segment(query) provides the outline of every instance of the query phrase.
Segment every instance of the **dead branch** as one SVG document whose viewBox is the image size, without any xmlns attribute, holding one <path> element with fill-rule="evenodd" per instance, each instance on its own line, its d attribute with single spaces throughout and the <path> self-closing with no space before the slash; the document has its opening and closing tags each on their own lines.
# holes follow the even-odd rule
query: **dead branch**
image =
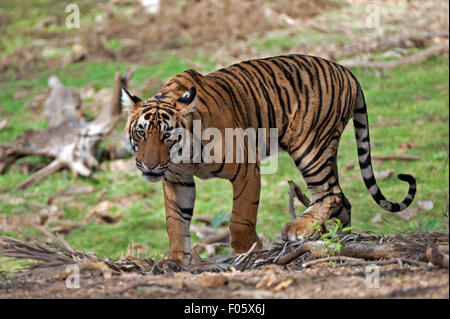
<svg viewBox="0 0 450 319">
<path fill-rule="evenodd" d="M 81 117 L 80 109 L 81 103 L 81 98 L 79 93 L 75 90 L 73 88 L 65 87 L 56 76 L 52 75 L 48 80 L 48 84 L 51 89 L 50 93 L 45 102 L 45 113 L 48 123 L 48 127 L 56 127 L 63 123 L 71 121 L 78 121 Z"/>
<path fill-rule="evenodd" d="M 214 236 L 212 236 L 208 237 L 203 240 L 204 244 L 210 244 L 220 242 L 229 242 L 230 234 L 229 230 L 227 230 Z"/>
<path fill-rule="evenodd" d="M 28 178 L 17 185 L 15 189 L 18 190 L 23 190 L 43 179 L 48 176 L 54 173 L 55 173 L 65 166 L 65 165 L 62 161 L 58 160 L 54 160 L 48 165 L 38 171 Z"/>
<path fill-rule="evenodd" d="M 377 61 L 371 62 L 351 61 L 341 61 L 341 64 L 347 67 L 358 67 L 373 68 L 390 69 L 401 66 L 409 64 L 416 64 L 421 62 L 429 58 L 442 55 L 449 52 L 449 47 L 448 42 L 443 44 L 437 45 L 420 52 L 400 59 L 395 61 Z"/>
<path fill-rule="evenodd" d="M 200 215 L 202 216 L 197 216 L 195 219 L 196 221 L 201 222 L 207 225 L 207 226 L 211 226 L 212 221 L 214 217 L 213 216 L 205 215 Z M 223 220 L 220 224 L 219 226 L 224 226 L 228 225 L 229 221 L 227 220 Z"/>
<path fill-rule="evenodd" d="M 310 201 L 308 197 L 302 193 L 301 189 L 300 188 L 297 184 L 292 181 L 288 181 L 290 188 L 292 187 L 295 193 L 295 194 L 300 201 L 305 207 L 309 207 L 310 203 Z"/>
<path fill-rule="evenodd" d="M 68 220 L 59 220 L 56 225 L 48 227 L 48 230 L 56 234 L 67 234 L 71 232 L 71 231 L 84 225 L 85 225 L 85 222 L 81 223 L 82 222 L 76 222 Z"/>
<path fill-rule="evenodd" d="M 347 257 L 358 258 L 373 260 L 384 258 L 392 258 L 392 248 L 388 245 L 377 245 L 357 243 L 349 243 L 342 247 L 338 255 Z M 325 241 L 308 241 L 305 242 L 289 253 L 279 258 L 276 263 L 282 265 L 286 265 L 299 257 L 303 254 L 309 251 L 313 257 L 319 257 L 321 258 L 336 254 L 334 244 L 329 245 L 326 249 L 322 249 L 326 243 Z"/>
<path fill-rule="evenodd" d="M 387 260 L 375 260 L 367 261 L 363 259 L 358 258 L 354 258 L 342 256 L 333 256 L 329 257 L 323 258 L 318 259 L 308 262 L 302 264 L 302 268 L 308 268 L 314 265 L 327 262 L 342 262 L 333 265 L 337 267 L 354 266 L 361 266 L 376 265 L 380 266 L 394 264 L 399 264 L 401 268 L 404 264 L 408 264 L 414 266 L 428 266 L 427 263 L 422 262 L 408 259 L 404 258 L 395 258 Z"/>
<path fill-rule="evenodd" d="M 54 242 L 62 245 L 68 250 L 72 252 L 74 252 L 74 249 L 64 240 L 62 236 L 61 236 L 57 233 L 53 234 L 53 233 L 46 229 L 46 227 L 40 226 L 35 226 L 35 229 L 39 230 L 41 232 L 49 238 L 51 238 Z"/>
<path fill-rule="evenodd" d="M 228 243 L 222 242 L 216 242 L 214 243 L 207 244 L 203 243 L 197 243 L 193 244 L 192 249 L 195 253 L 195 254 L 199 255 L 204 251 L 206 252 L 206 256 L 208 257 L 212 257 L 216 255 L 218 249 L 224 247 L 228 247 L 229 245 Z"/>
<path fill-rule="evenodd" d="M 47 205 L 51 205 L 55 199 L 59 197 L 76 195 L 81 194 L 89 194 L 93 192 L 94 188 L 91 186 L 83 186 L 79 187 L 70 187 L 64 190 L 56 192 L 47 199 L 46 202 Z"/>
<path fill-rule="evenodd" d="M 55 76 L 48 81 L 52 87 L 52 92 L 46 102 L 48 114 L 48 119 L 52 119 L 52 124 L 48 129 L 40 131 L 29 130 L 8 144 L 0 144 L 0 173 L 9 165 L 21 157 L 33 155 L 48 157 L 54 159 L 51 163 L 16 186 L 16 190 L 23 190 L 64 167 L 68 167 L 75 176 L 90 176 L 92 167 L 97 166 L 96 151 L 98 143 L 113 130 L 119 118 L 121 111 L 121 88 L 125 86 L 131 77 L 135 67 L 128 69 L 124 77 L 116 71 L 115 82 L 111 102 L 103 108 L 97 118 L 91 122 L 86 122 L 83 118 L 77 117 L 79 95 L 74 91 L 63 86 Z M 63 109 L 55 119 L 51 118 L 59 108 Z"/>
<path fill-rule="evenodd" d="M 318 259 L 308 262 L 302 264 L 303 269 L 304 268 L 308 268 L 317 264 L 328 262 L 338 262 L 336 261 L 343 262 L 365 262 L 364 260 L 359 258 L 355 258 L 343 256 L 333 256 L 329 257 L 323 258 Z"/>
</svg>

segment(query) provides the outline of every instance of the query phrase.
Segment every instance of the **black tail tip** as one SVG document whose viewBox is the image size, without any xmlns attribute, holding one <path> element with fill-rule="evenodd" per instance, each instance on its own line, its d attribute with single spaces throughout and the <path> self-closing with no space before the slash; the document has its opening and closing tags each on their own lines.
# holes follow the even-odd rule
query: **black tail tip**
<svg viewBox="0 0 450 319">
<path fill-rule="evenodd" d="M 411 185 L 416 185 L 416 180 L 413 176 L 406 174 L 400 174 L 396 176 L 401 180 L 407 182 Z"/>
</svg>

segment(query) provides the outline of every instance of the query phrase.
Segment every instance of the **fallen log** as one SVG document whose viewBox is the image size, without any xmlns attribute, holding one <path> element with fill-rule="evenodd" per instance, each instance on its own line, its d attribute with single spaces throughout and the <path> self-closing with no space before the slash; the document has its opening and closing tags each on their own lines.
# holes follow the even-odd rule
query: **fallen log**
<svg viewBox="0 0 450 319">
<path fill-rule="evenodd" d="M 350 266 L 363 266 L 376 265 L 380 266 L 394 264 L 399 264 L 400 267 L 403 268 L 403 264 L 408 264 L 414 266 L 427 266 L 427 263 L 422 262 L 408 259 L 404 258 L 395 258 L 387 260 L 375 260 L 367 261 L 363 259 L 359 258 L 355 258 L 343 256 L 333 256 L 331 257 L 327 257 L 318 259 L 308 262 L 302 264 L 302 268 L 308 268 L 315 265 L 322 263 L 329 262 L 341 262 L 333 264 L 335 267 Z"/>
<path fill-rule="evenodd" d="M 340 248 L 339 256 L 342 256 L 367 260 L 375 260 L 384 258 L 386 259 L 393 258 L 393 253 L 394 251 L 392 247 L 388 245 L 379 245 L 359 243 L 349 243 Z M 312 257 L 322 258 L 337 254 L 335 250 L 335 244 L 331 244 L 325 249 L 323 248 L 327 242 L 319 240 L 317 241 L 308 241 L 302 244 L 287 254 L 279 258 L 275 264 L 284 265 L 288 264 L 302 255 L 307 252 L 310 252 Z"/>
</svg>

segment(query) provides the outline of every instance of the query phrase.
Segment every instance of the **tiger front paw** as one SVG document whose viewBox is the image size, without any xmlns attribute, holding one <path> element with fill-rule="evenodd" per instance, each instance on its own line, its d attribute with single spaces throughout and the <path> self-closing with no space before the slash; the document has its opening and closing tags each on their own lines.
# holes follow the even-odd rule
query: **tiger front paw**
<svg viewBox="0 0 450 319">
<path fill-rule="evenodd" d="M 289 223 L 286 223 L 282 228 L 281 232 L 281 236 L 284 241 L 290 241 L 295 242 L 304 240 L 314 235 L 317 231 L 315 225 L 316 224 L 320 226 L 321 225 L 317 220 L 306 214 Z"/>
<path fill-rule="evenodd" d="M 194 258 L 193 252 L 189 251 L 177 250 L 170 250 L 168 254 L 166 259 L 170 261 L 173 261 L 180 264 L 186 265 L 192 262 Z"/>
</svg>

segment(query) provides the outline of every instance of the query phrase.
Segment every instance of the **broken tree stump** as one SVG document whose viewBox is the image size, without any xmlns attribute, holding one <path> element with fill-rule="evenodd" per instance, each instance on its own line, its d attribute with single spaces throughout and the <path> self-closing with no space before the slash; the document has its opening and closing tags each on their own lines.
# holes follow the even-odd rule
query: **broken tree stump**
<svg viewBox="0 0 450 319">
<path fill-rule="evenodd" d="M 51 77 L 49 81 L 52 91 L 45 104 L 50 125 L 48 129 L 39 131 L 29 130 L 11 142 L 4 144 L 0 144 L 0 174 L 6 167 L 22 157 L 33 155 L 48 157 L 54 159 L 50 164 L 38 171 L 16 186 L 16 190 L 24 190 L 33 184 L 58 171 L 64 167 L 68 167 L 75 176 L 91 176 L 91 168 L 99 164 L 95 156 L 98 144 L 105 136 L 109 135 L 117 123 L 121 112 L 121 89 L 126 86 L 133 73 L 134 68 L 130 68 L 123 77 L 118 71 L 115 75 L 115 82 L 111 102 L 103 108 L 98 116 L 93 121 L 88 122 L 82 117 L 77 116 L 79 97 L 76 92 L 63 86 L 56 77 Z M 57 108 L 61 111 L 56 113 Z"/>
</svg>

